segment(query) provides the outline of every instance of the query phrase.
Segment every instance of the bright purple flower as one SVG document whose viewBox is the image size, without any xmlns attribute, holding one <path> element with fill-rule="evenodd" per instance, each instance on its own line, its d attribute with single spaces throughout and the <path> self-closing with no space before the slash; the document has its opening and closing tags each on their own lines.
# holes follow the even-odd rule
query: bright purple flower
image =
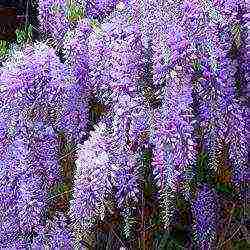
<svg viewBox="0 0 250 250">
<path fill-rule="evenodd" d="M 5 175 L 1 175 L 0 184 L 0 239 L 0 247 L 3 247 L 8 244 L 11 243 L 14 238 L 17 238 L 20 232 L 20 227 L 18 215 L 18 211 L 16 206 L 17 198 L 17 191 L 16 180 L 12 178 L 9 178 Z"/>
<path fill-rule="evenodd" d="M 88 47 L 88 37 L 92 30 L 90 26 L 87 22 L 86 20 L 83 20 L 78 22 L 76 29 L 73 30 L 66 33 L 64 41 L 64 56 L 66 60 L 65 63 L 67 65 L 71 68 L 72 72 L 72 74 L 80 85 L 84 86 L 84 89 L 89 88 L 89 83 L 90 84 L 88 77 L 89 77 L 88 66 L 89 60 Z"/>
<path fill-rule="evenodd" d="M 106 22 L 102 24 L 100 33 L 95 32 L 89 37 L 90 63 L 90 76 L 96 92 L 100 90 L 111 90 L 115 93 L 119 93 L 123 92 L 132 93 L 136 91 L 141 75 L 142 65 L 142 46 L 139 32 L 136 24 L 128 22 L 128 17 L 131 17 L 129 10 L 124 13 L 115 12 Z"/>
<path fill-rule="evenodd" d="M 41 222 L 42 214 L 46 204 L 45 200 L 46 198 L 46 193 L 47 189 L 46 184 L 40 176 L 34 176 L 20 176 L 20 180 L 18 182 L 19 191 L 19 195 L 17 203 L 18 215 L 20 221 L 20 225 L 24 233 L 31 232 L 37 228 Z"/>
<path fill-rule="evenodd" d="M 65 216 L 61 213 L 57 213 L 54 218 L 53 221 L 49 220 L 46 221 L 46 225 L 40 228 L 39 232 L 38 230 L 38 235 L 34 238 L 32 243 L 31 246 L 32 249 L 36 249 L 41 250 L 47 247 L 51 248 L 52 249 L 72 249 L 73 247 L 73 236 L 68 227 Z"/>
<path fill-rule="evenodd" d="M 155 146 L 153 160 L 152 164 L 154 167 L 155 178 L 159 181 L 159 188 L 164 189 L 164 185 L 168 185 L 175 190 L 178 188 L 177 186 L 187 169 L 191 167 L 194 163 L 196 158 L 196 143 L 194 137 L 194 130 L 193 126 L 194 118 L 192 112 L 192 98 L 191 94 L 192 92 L 191 88 L 188 84 L 189 80 L 187 75 L 186 79 L 183 69 L 178 74 L 175 70 L 170 72 L 172 76 L 167 85 L 163 90 L 163 102 L 162 107 L 155 111 L 154 118 L 154 132 L 151 136 L 151 141 Z M 182 79 L 177 77 L 180 73 Z"/>
<path fill-rule="evenodd" d="M 232 166 L 232 182 L 237 185 L 244 182 L 246 180 L 247 172 L 248 150 L 247 145 L 248 145 L 247 141 L 247 137 L 249 132 L 247 125 L 248 119 L 248 113 L 246 107 L 235 101 L 233 104 L 228 107 L 228 118 L 227 123 L 228 121 L 227 131 L 226 142 L 229 146 L 229 158 L 231 162 Z"/>
<path fill-rule="evenodd" d="M 33 159 L 33 164 L 35 165 L 34 169 L 36 173 L 42 174 L 44 177 L 49 188 L 55 183 L 61 179 L 60 175 L 59 158 L 58 160 L 59 152 L 59 141 L 57 136 L 55 132 L 51 126 L 46 126 L 43 122 L 38 122 L 34 125 L 33 129 L 34 133 L 30 147 Z"/>
<path fill-rule="evenodd" d="M 205 147 L 208 151 L 210 160 L 210 166 L 217 170 L 217 158 L 221 151 L 224 142 L 229 148 L 228 156 L 232 165 L 234 183 L 237 182 L 244 177 L 238 173 L 244 173 L 246 165 L 247 154 L 246 149 L 246 127 L 243 116 L 244 108 L 237 99 L 235 81 L 235 75 L 237 71 L 237 61 L 230 58 L 230 51 L 234 38 L 232 33 L 233 21 L 235 18 L 233 7 L 233 12 L 225 12 L 222 6 L 218 7 L 210 5 L 209 8 L 212 11 L 218 11 L 223 16 L 220 18 L 213 15 L 209 19 L 205 20 L 206 30 L 201 36 L 193 36 L 193 42 L 196 46 L 196 53 L 200 67 L 200 79 L 196 80 L 195 97 L 198 102 L 198 114 L 200 125 L 203 130 L 203 142 Z M 236 145 L 240 145 L 236 150 Z"/>
<path fill-rule="evenodd" d="M 39 15 L 40 27 L 41 31 L 51 35 L 54 39 L 62 40 L 64 35 L 69 28 L 69 22 L 67 19 L 67 1 L 65 0 L 39 0 L 38 5 Z"/>
<path fill-rule="evenodd" d="M 70 74 L 68 67 L 61 63 L 54 50 L 41 43 L 36 43 L 34 47 L 28 46 L 22 51 L 14 51 L 12 56 L 4 65 L 0 79 L 2 91 L 1 94 L 2 101 L 5 108 L 10 110 L 14 117 L 22 115 L 17 119 L 23 119 L 31 121 L 42 121 L 53 126 L 55 130 L 64 132 L 68 140 L 81 140 L 87 123 L 86 117 L 87 113 L 87 101 L 83 98 L 84 92 L 84 87 L 73 82 L 74 78 Z"/>
<path fill-rule="evenodd" d="M 147 139 L 149 133 L 150 119 L 150 115 L 151 111 L 144 103 L 143 98 L 138 95 L 132 97 L 128 94 L 121 94 L 117 96 L 114 95 L 113 100 L 114 104 L 112 108 L 112 115 L 114 134 L 116 136 L 118 136 L 117 141 L 119 137 L 119 141 L 122 145 L 131 144 L 131 149 L 134 153 L 139 148 L 143 146 Z"/>
<path fill-rule="evenodd" d="M 115 7 L 118 2 L 118 0 L 86 0 L 86 4 L 85 9 L 86 7 L 86 12 L 87 16 L 93 18 L 97 18 L 104 17 L 108 15 L 113 11 Z"/>
<path fill-rule="evenodd" d="M 208 249 L 212 247 L 215 242 L 217 224 L 217 196 L 214 190 L 210 189 L 209 187 L 205 185 L 198 189 L 197 195 L 192 205 L 193 223 L 194 227 L 195 237 L 200 249 Z"/>
</svg>

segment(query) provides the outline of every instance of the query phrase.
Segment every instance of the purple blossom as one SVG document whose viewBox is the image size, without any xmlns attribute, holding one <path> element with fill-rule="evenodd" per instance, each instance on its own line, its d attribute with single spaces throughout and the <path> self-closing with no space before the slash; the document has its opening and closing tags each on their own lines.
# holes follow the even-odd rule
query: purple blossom
<svg viewBox="0 0 250 250">
<path fill-rule="evenodd" d="M 42 178 L 39 176 L 23 176 L 18 180 L 19 194 L 17 205 L 19 218 L 21 227 L 23 232 L 31 232 L 38 227 L 41 222 L 42 213 L 45 208 L 46 202 L 45 203 L 46 195 L 46 187 L 43 182 Z"/>
<path fill-rule="evenodd" d="M 33 156 L 33 163 L 35 166 L 35 171 L 40 174 L 42 174 L 45 178 L 47 185 L 50 187 L 61 179 L 60 175 L 59 158 L 58 160 L 59 154 L 59 141 L 57 136 L 55 132 L 51 126 L 47 126 L 41 122 L 37 122 L 34 126 L 34 134 L 32 140 L 31 148 Z"/>
<path fill-rule="evenodd" d="M 90 77 L 94 84 L 95 91 L 111 89 L 113 93 L 119 93 L 123 92 L 132 93 L 136 91 L 139 79 L 140 81 L 142 66 L 142 45 L 138 28 L 135 23 L 130 24 L 126 18 L 130 16 L 129 11 L 124 13 L 115 12 L 106 22 L 101 25 L 101 31 L 98 33 L 96 32 L 91 35 L 89 39 L 90 43 L 89 45 L 90 55 Z"/>
<path fill-rule="evenodd" d="M 0 214 L 1 212 L 0 221 L 0 246 L 1 248 L 5 246 L 10 243 L 13 239 L 17 238 L 20 233 L 20 225 L 18 215 L 18 211 L 16 206 L 17 200 L 17 191 L 16 180 L 12 178 L 7 177 L 6 175 L 1 175 L 0 186 Z"/>
<path fill-rule="evenodd" d="M 54 39 L 62 40 L 64 35 L 69 28 L 69 22 L 66 17 L 67 13 L 67 1 L 65 0 L 39 0 L 38 5 L 39 15 L 40 27 L 41 31 L 51 35 Z"/>
<path fill-rule="evenodd" d="M 100 122 L 95 128 L 95 131 L 90 133 L 90 138 L 81 146 L 76 163 L 77 169 L 75 178 L 74 197 L 71 206 L 71 213 L 72 217 L 85 227 L 84 225 L 86 220 L 95 219 L 99 217 L 103 218 L 105 214 L 106 209 L 105 205 L 110 195 L 112 195 L 112 190 L 116 190 L 115 195 L 118 207 L 122 207 L 132 201 L 137 201 L 138 185 L 138 178 L 136 174 L 136 159 L 132 152 L 129 151 L 125 143 L 120 140 L 121 139 L 114 129 L 116 125 L 113 121 L 111 125 L 106 124 L 104 118 L 104 122 Z"/>
<path fill-rule="evenodd" d="M 53 220 L 47 220 L 45 226 L 42 227 L 41 226 L 37 236 L 33 239 L 31 246 L 32 249 L 42 250 L 46 247 L 48 247 L 52 249 L 72 249 L 73 247 L 73 236 L 68 227 L 65 216 L 58 212 Z"/>
<path fill-rule="evenodd" d="M 229 158 L 231 162 L 232 166 L 232 182 L 237 185 L 244 182 L 247 174 L 247 163 L 248 155 L 247 142 L 247 138 L 249 131 L 247 127 L 247 112 L 246 108 L 235 101 L 233 104 L 228 107 L 228 118 L 227 123 L 228 121 L 227 131 L 226 142 L 229 146 Z"/>
<path fill-rule="evenodd" d="M 86 0 L 86 4 L 85 9 L 86 7 L 86 13 L 88 17 L 95 18 L 104 17 L 110 14 L 115 7 L 118 2 L 118 0 Z"/>
<path fill-rule="evenodd" d="M 200 248 L 201 249 L 206 249 L 210 248 L 213 244 L 216 236 L 217 210 L 217 197 L 215 191 L 211 189 L 207 186 L 203 186 L 198 189 L 197 195 L 192 205 L 193 223 L 194 227 L 195 237 Z"/>
<path fill-rule="evenodd" d="M 0 79 L 1 85 L 3 89 L 1 96 L 3 101 L 3 105 L 13 113 L 14 117 L 22 115 L 17 119 L 23 119 L 33 121 L 42 121 L 53 126 L 56 131 L 62 130 L 66 135 L 69 140 L 81 140 L 86 126 L 87 106 L 87 101 L 82 98 L 84 95 L 84 88 L 78 84 L 73 83 L 74 77 L 70 75 L 69 69 L 61 63 L 54 50 L 41 43 L 36 43 L 34 47 L 29 46 L 25 47 L 24 51 L 14 51 L 12 57 L 4 65 Z"/>
<path fill-rule="evenodd" d="M 149 132 L 150 122 L 150 118 L 151 110 L 145 105 L 142 97 L 138 95 L 134 95 L 132 98 L 129 94 L 121 94 L 113 98 L 114 104 L 112 110 L 112 115 L 114 134 L 119 138 L 119 142 L 123 145 L 130 144 L 130 149 L 135 152 L 139 148 L 143 146 L 147 139 Z"/>
<path fill-rule="evenodd" d="M 160 180 L 160 187 L 162 190 L 167 183 L 175 190 L 180 179 L 187 169 L 191 167 L 194 163 L 196 158 L 196 143 L 194 137 L 194 130 L 193 125 L 194 119 L 192 111 L 192 98 L 191 94 L 192 92 L 191 88 L 188 84 L 189 80 L 182 73 L 182 80 L 178 76 L 177 71 L 171 71 L 172 78 L 164 89 L 163 92 L 163 103 L 162 107 L 155 111 L 154 118 L 154 131 L 151 135 L 151 142 L 155 145 L 155 149 L 153 159 L 154 172 L 156 175 L 156 179 Z M 185 85 L 179 81 L 182 81 L 187 84 Z"/>
<path fill-rule="evenodd" d="M 95 132 L 91 132 L 90 137 L 80 148 L 80 150 L 78 153 L 78 158 L 76 162 L 77 171 L 75 176 L 74 195 L 73 193 L 74 198 L 71 204 L 71 208 L 70 212 L 73 218 L 79 222 L 83 222 L 83 220 L 90 218 L 102 217 L 105 210 L 104 204 L 106 197 L 111 190 L 111 180 L 109 175 L 111 168 L 109 160 L 109 156 L 107 151 L 107 146 L 108 138 L 104 136 L 105 134 L 105 124 L 100 123 L 98 127 L 96 126 Z"/>
<path fill-rule="evenodd" d="M 199 104 L 198 113 L 200 124 L 203 130 L 203 142 L 209 153 L 210 157 L 210 166 L 217 169 L 216 159 L 221 152 L 222 144 L 225 142 L 229 149 L 229 153 L 228 157 L 231 161 L 232 167 L 234 174 L 234 182 L 237 178 L 242 179 L 238 174 L 241 170 L 243 174 L 245 168 L 247 155 L 246 150 L 246 130 L 243 113 L 245 108 L 237 99 L 235 81 L 235 74 L 237 70 L 237 62 L 229 57 L 229 50 L 232 48 L 225 43 L 232 44 L 233 39 L 231 31 L 232 23 L 235 18 L 233 14 L 225 13 L 220 7 L 218 10 L 224 18 L 219 19 L 211 16 L 210 20 L 206 20 L 207 27 L 206 32 L 199 38 L 194 35 L 193 40 L 196 45 L 197 53 L 201 67 L 200 72 L 203 75 L 196 82 L 195 94 Z M 223 42 L 223 38 L 221 36 L 223 32 L 228 36 L 227 41 Z M 210 9 L 214 10 L 214 6 L 209 6 Z M 236 144 L 241 146 L 235 148 Z M 200 46 L 202 40 L 203 46 Z M 240 126 L 241 132 L 238 130 Z M 232 159 L 237 159 L 236 161 Z"/>
<path fill-rule="evenodd" d="M 88 77 L 89 77 L 88 66 L 89 62 L 88 43 L 88 37 L 92 30 L 90 26 L 86 20 L 82 20 L 77 23 L 77 28 L 72 31 L 67 32 L 65 36 L 64 43 L 64 56 L 66 60 L 65 62 L 71 69 L 73 71 L 72 74 L 80 84 L 84 86 L 84 88 L 90 88 L 89 84 L 90 84 Z"/>
</svg>

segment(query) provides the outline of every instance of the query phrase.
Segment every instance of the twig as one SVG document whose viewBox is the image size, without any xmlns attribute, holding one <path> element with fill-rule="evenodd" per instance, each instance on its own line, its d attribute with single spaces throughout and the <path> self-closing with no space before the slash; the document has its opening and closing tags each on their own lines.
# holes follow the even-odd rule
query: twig
<svg viewBox="0 0 250 250">
<path fill-rule="evenodd" d="M 29 5 L 29 0 L 27 0 L 26 8 L 25 21 L 25 25 L 27 28 L 28 19 L 28 15 L 29 9 L 28 11 Z"/>
<path fill-rule="evenodd" d="M 125 247 L 126 247 L 122 240 L 120 238 L 113 229 L 111 226 L 111 231 L 116 237 L 120 242 L 124 248 Z"/>
<path fill-rule="evenodd" d="M 231 224 L 232 217 L 235 207 L 235 203 L 234 203 L 230 214 L 228 226 L 226 231 L 225 232 L 224 238 L 225 236 L 226 238 L 226 233 L 227 233 Z"/>
<path fill-rule="evenodd" d="M 220 247 L 221 247 L 225 244 L 232 239 L 233 239 L 233 238 L 240 229 L 241 227 L 240 225 L 237 230 L 233 233 L 231 237 L 225 241 L 220 245 L 219 244 L 218 249 L 220 249 Z"/>
<path fill-rule="evenodd" d="M 60 196 L 64 194 L 70 193 L 74 191 L 72 190 L 68 190 L 70 191 L 66 191 L 57 195 L 51 197 L 46 200 L 50 200 Z"/>
<path fill-rule="evenodd" d="M 59 158 L 59 161 L 65 158 L 70 155 L 77 150 L 79 149 L 77 147 L 73 149 L 68 153 Z"/>
<path fill-rule="evenodd" d="M 151 230 L 158 226 L 159 225 L 154 225 L 156 224 L 152 225 L 151 225 L 144 230 L 146 231 Z"/>
<path fill-rule="evenodd" d="M 224 233 L 224 235 L 222 239 L 225 238 L 231 224 L 232 217 L 235 206 L 235 205 L 234 203 L 230 214 L 228 225 Z M 219 246 L 220 244 L 221 239 L 218 243 Z"/>
</svg>

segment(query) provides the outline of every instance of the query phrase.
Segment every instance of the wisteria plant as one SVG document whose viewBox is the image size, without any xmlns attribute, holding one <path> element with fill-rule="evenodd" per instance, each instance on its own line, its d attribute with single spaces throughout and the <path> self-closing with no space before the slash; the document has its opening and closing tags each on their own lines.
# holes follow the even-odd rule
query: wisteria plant
<svg viewBox="0 0 250 250">
<path fill-rule="evenodd" d="M 0 249 L 141 249 L 146 250 L 179 249 L 248 249 L 246 207 L 248 152 L 248 108 L 247 27 L 247 8 L 244 1 L 187 0 L 183 1 L 161 0 L 37 0 L 37 5 L 40 36 L 38 40 L 32 39 L 33 25 L 28 23 L 29 35 L 25 39 L 19 29 L 16 41 L 11 44 L 3 43 L 2 50 L 8 48 L 8 53 L 2 52 L 0 72 Z"/>
</svg>

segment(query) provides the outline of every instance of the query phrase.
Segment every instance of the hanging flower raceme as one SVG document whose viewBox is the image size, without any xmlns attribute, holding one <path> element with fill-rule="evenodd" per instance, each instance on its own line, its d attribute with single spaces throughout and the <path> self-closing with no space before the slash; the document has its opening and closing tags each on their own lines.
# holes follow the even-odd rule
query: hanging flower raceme
<svg viewBox="0 0 250 250">
<path fill-rule="evenodd" d="M 192 205 L 193 225 L 194 226 L 195 238 L 200 249 L 209 249 L 214 246 L 216 234 L 217 212 L 217 196 L 214 190 L 209 187 L 205 185 L 206 186 L 201 186 L 197 192 L 197 195 Z"/>
<path fill-rule="evenodd" d="M 0 158 L 2 175 L 1 180 L 1 184 L 4 184 L 8 180 L 9 184 L 3 189 L 1 189 L 1 213 L 12 222 L 13 227 L 9 225 L 7 231 L 4 229 L 0 232 L 6 232 L 6 235 L 1 244 L 8 244 L 13 240 L 7 237 L 10 237 L 14 239 L 18 237 L 23 237 L 23 235 L 28 235 L 37 230 L 37 226 L 40 225 L 45 207 L 46 207 L 46 198 L 49 186 L 51 185 L 51 181 L 59 178 L 57 158 L 51 158 L 51 153 L 55 154 L 59 152 L 52 150 L 54 151 L 48 154 L 48 148 L 44 147 L 42 153 L 44 158 L 41 158 L 39 164 L 35 156 L 41 148 L 36 148 L 34 140 L 33 133 L 37 132 L 27 125 L 25 126 L 24 122 L 20 122 L 20 123 L 8 128 L 5 137 L 6 141 L 4 146 L 5 150 L 2 153 Z M 53 171 L 53 175 L 48 176 L 48 171 Z M 51 143 L 50 148 L 54 145 Z M 52 166 L 48 166 L 51 162 Z M 7 212 L 9 216 L 5 216 Z M 46 162 L 43 165 L 42 161 Z M 8 225 L 6 221 L 4 224 Z M 44 161 L 48 159 L 48 162 Z"/>
<path fill-rule="evenodd" d="M 36 43 L 34 47 L 28 46 L 22 51 L 13 51 L 12 57 L 5 63 L 0 77 L 1 87 L 2 102 L 5 108 L 11 105 L 11 113 L 15 113 L 15 116 L 21 116 L 23 120 L 32 121 L 41 121 L 51 125 L 57 131 L 62 130 L 70 140 L 80 140 L 83 136 L 86 125 L 87 106 L 87 102 L 84 98 L 84 87 L 74 82 L 75 78 L 70 73 L 68 67 L 61 63 L 54 50 L 42 43 Z"/>
<path fill-rule="evenodd" d="M 88 37 L 92 29 L 89 24 L 86 20 L 82 20 L 77 23 L 77 27 L 73 30 L 67 32 L 65 36 L 63 48 L 64 48 L 64 52 L 65 64 L 69 66 L 72 71 L 72 75 L 76 78 L 80 85 L 84 86 L 84 89 L 90 90 L 90 82 L 88 78 L 89 77 L 88 66 L 89 61 L 88 46 Z"/>
<path fill-rule="evenodd" d="M 196 49 L 196 70 L 197 76 L 195 82 L 195 97 L 198 103 L 198 117 L 200 125 L 203 130 L 203 141 L 205 148 L 209 151 L 210 166 L 216 171 L 218 167 L 217 157 L 221 152 L 222 145 L 224 142 L 229 149 L 229 153 L 228 157 L 231 161 L 233 173 L 233 179 L 236 180 L 239 172 L 245 173 L 247 157 L 246 148 L 246 123 L 244 120 L 244 107 L 237 98 L 236 93 L 235 78 L 235 74 L 237 70 L 237 62 L 230 57 L 230 53 L 231 46 L 226 45 L 232 43 L 232 33 L 224 29 L 226 24 L 222 18 L 219 19 L 212 16 L 206 22 L 206 32 L 201 36 L 192 38 Z M 225 34 L 228 35 L 228 41 L 222 39 L 221 35 L 223 28 Z M 240 145 L 236 150 L 235 145 Z M 222 30 L 218 29 L 220 26 Z"/>
<path fill-rule="evenodd" d="M 136 25 L 128 23 L 128 16 L 131 16 L 130 12 L 125 10 L 121 12 L 117 11 L 100 26 L 93 35 L 91 35 L 89 40 L 90 42 L 89 46 L 90 52 L 90 75 L 95 87 L 95 91 L 104 90 L 108 89 L 116 93 L 124 92 L 131 93 L 135 92 L 142 72 L 142 46 L 139 33 Z"/>
<path fill-rule="evenodd" d="M 178 78 L 174 78 L 172 83 L 164 89 L 165 90 L 162 108 L 155 114 L 155 124 L 156 124 L 154 140 L 155 140 L 156 149 L 154 161 L 157 163 L 160 156 L 157 152 L 161 148 L 163 151 L 162 160 L 163 166 L 161 166 L 162 170 L 160 170 L 158 164 L 156 164 L 156 171 L 160 174 L 166 171 L 164 164 L 166 163 L 167 172 L 171 176 L 160 176 L 164 181 L 176 183 L 170 187 L 174 187 L 179 181 L 177 177 L 182 175 L 188 167 L 192 166 L 196 158 L 196 144 L 194 138 L 193 117 L 191 105 L 192 105 L 192 98 L 191 94 L 192 92 L 190 86 L 182 86 L 175 83 Z M 171 170 L 167 168 L 173 168 Z"/>
<path fill-rule="evenodd" d="M 131 151 L 127 148 L 125 143 L 121 141 L 122 139 L 115 130 L 117 124 L 108 122 L 108 119 L 105 119 L 95 127 L 95 131 L 91 132 L 89 140 L 82 145 L 78 154 L 78 158 L 76 162 L 77 169 L 75 178 L 74 197 L 71 206 L 71 214 L 75 221 L 86 230 L 91 230 L 88 228 L 84 228 L 89 226 L 90 221 L 100 218 L 104 218 L 107 207 L 106 203 L 113 195 L 112 190 L 115 190 L 115 197 L 119 208 L 126 206 L 132 202 L 137 202 L 137 195 L 139 191 L 138 180 L 136 173 L 136 158 Z"/>
<path fill-rule="evenodd" d="M 75 221 L 85 229 L 86 221 L 104 216 L 105 208 L 105 200 L 111 191 L 111 182 L 110 175 L 112 167 L 110 163 L 107 148 L 108 139 L 105 135 L 105 124 L 101 123 L 95 127 L 95 131 L 90 133 L 90 137 L 80 148 L 76 165 L 77 168 L 75 178 L 73 200 L 71 204 L 70 212 L 74 221 Z"/>
<path fill-rule="evenodd" d="M 69 21 L 67 18 L 67 0 L 39 0 L 38 3 L 39 16 L 38 16 L 40 23 L 40 27 L 41 31 L 46 33 L 50 35 L 54 38 L 59 40 L 60 41 L 62 40 L 64 35 L 69 28 Z"/>
<path fill-rule="evenodd" d="M 110 14 L 114 9 L 119 1 L 120 0 L 85 0 L 86 4 L 85 2 L 86 13 L 88 17 L 93 18 L 102 18 Z"/>
<path fill-rule="evenodd" d="M 187 189 L 188 178 L 186 174 L 194 164 L 196 157 L 196 145 L 194 133 L 194 119 L 192 106 L 193 102 L 192 93 L 192 71 L 189 62 L 192 50 L 185 32 L 179 25 L 171 25 L 166 27 L 168 32 L 163 34 L 158 34 L 153 42 L 153 49 L 154 53 L 153 62 L 153 77 L 154 85 L 162 91 L 162 106 L 156 109 L 155 108 L 153 117 L 154 131 L 151 135 L 151 141 L 154 145 L 152 166 L 156 182 L 160 190 L 164 207 L 167 203 L 163 200 L 172 197 L 174 192 L 178 192 L 182 191 L 185 195 L 189 196 L 189 191 Z M 169 209 L 173 204 L 166 205 L 166 216 L 163 217 L 167 227 L 170 220 L 170 214 Z"/>
<path fill-rule="evenodd" d="M 17 198 L 13 200 L 13 205 L 15 205 L 16 215 L 19 219 L 20 227 L 19 233 L 28 234 L 34 232 L 40 224 L 46 207 L 46 198 L 49 189 L 54 183 L 60 179 L 59 165 L 58 162 L 59 145 L 52 129 L 40 124 L 36 126 L 27 122 L 23 121 L 17 124 L 7 131 L 6 136 L 8 139 L 5 144 L 6 149 L 1 156 L 1 164 L 3 164 L 1 168 L 6 177 L 12 179 L 15 183 L 14 191 L 17 188 Z M 7 202 L 5 199 L 3 202 Z"/>
<path fill-rule="evenodd" d="M 32 249 L 39 249 L 48 247 L 52 249 L 71 249 L 74 247 L 73 242 L 73 236 L 68 226 L 67 221 L 63 213 L 56 213 L 53 220 L 47 220 L 45 226 L 40 227 L 36 237 L 34 238 L 32 243 L 31 246 Z"/>
<path fill-rule="evenodd" d="M 86 105 L 84 100 L 82 100 L 82 88 L 76 84 L 67 82 L 68 73 L 66 67 L 60 63 L 59 59 L 56 57 L 55 52 L 42 44 L 38 43 L 31 47 L 27 47 L 22 51 L 17 51 L 13 52 L 13 57 L 8 60 L 2 69 L 0 79 L 1 85 L 1 154 L 1 171 L 4 171 L 5 175 L 17 181 L 16 183 L 18 190 L 18 199 L 15 206 L 16 210 L 16 215 L 19 219 L 22 230 L 20 233 L 29 234 L 37 230 L 41 223 L 47 205 L 46 198 L 50 187 L 60 179 L 59 162 L 59 144 L 57 136 L 58 131 L 62 130 L 70 140 L 81 138 L 81 134 L 84 130 L 86 122 L 85 116 L 86 112 Z"/>
<path fill-rule="evenodd" d="M 193 164 L 195 160 L 196 151 L 195 147 L 193 123 L 194 121 L 192 106 L 193 101 L 192 96 L 191 74 L 192 74 L 187 56 L 189 52 L 189 45 L 184 33 L 180 31 L 180 27 L 172 27 L 169 34 L 165 38 L 166 45 L 170 48 L 169 59 L 164 58 L 164 53 L 160 53 L 162 56 L 163 65 L 165 73 L 164 75 L 160 74 L 158 63 L 155 64 L 154 78 L 157 85 L 158 77 L 164 82 L 165 87 L 162 88 L 162 107 L 155 111 L 155 135 L 153 140 L 157 146 L 165 147 L 168 143 L 170 147 L 167 155 L 172 154 L 171 158 L 173 169 L 178 170 L 180 174 L 189 166 Z M 160 42 L 163 39 L 159 39 Z"/>
</svg>

